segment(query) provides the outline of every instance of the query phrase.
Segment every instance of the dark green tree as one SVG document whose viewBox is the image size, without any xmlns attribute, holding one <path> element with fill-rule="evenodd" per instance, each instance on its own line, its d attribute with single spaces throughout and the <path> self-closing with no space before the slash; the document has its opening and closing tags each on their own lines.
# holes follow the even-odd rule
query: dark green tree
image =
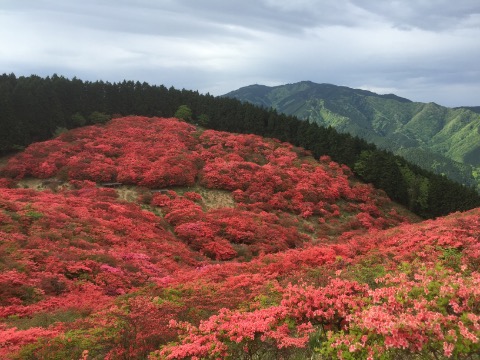
<svg viewBox="0 0 480 360">
<path fill-rule="evenodd" d="M 88 119 L 91 123 L 96 124 L 104 124 L 110 120 L 110 116 L 104 113 L 97 111 L 93 111 L 88 117 Z"/>
<path fill-rule="evenodd" d="M 199 115 L 197 121 L 198 125 L 205 127 L 209 125 L 210 120 L 208 116 L 209 115 L 204 114 L 200 114 L 202 115 Z"/>
<path fill-rule="evenodd" d="M 80 127 L 85 125 L 87 120 L 85 118 L 81 113 L 77 112 L 71 116 L 71 124 L 75 127 Z"/>
</svg>

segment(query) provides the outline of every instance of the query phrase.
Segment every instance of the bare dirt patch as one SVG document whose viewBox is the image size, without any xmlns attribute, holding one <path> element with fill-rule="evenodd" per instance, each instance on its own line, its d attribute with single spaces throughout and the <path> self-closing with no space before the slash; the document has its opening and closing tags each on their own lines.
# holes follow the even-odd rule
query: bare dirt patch
<svg viewBox="0 0 480 360">
<path fill-rule="evenodd" d="M 118 196 L 119 199 L 130 202 L 136 202 L 138 198 L 139 194 L 135 187 L 126 186 L 122 186 L 116 189 Z"/>
<path fill-rule="evenodd" d="M 46 189 L 45 183 L 44 179 L 29 178 L 25 178 L 18 181 L 18 187 L 23 188 L 27 188 L 41 191 Z"/>
<path fill-rule="evenodd" d="M 210 189 L 203 189 L 199 192 L 203 198 L 203 202 L 207 210 L 221 208 L 231 208 L 235 207 L 235 202 L 231 193 L 227 191 Z"/>
<path fill-rule="evenodd" d="M 27 188 L 39 191 L 50 190 L 54 192 L 61 189 L 71 189 L 71 185 L 69 183 L 61 181 L 55 178 L 44 179 L 32 178 L 24 178 L 17 181 L 17 187 L 22 188 Z"/>
<path fill-rule="evenodd" d="M 235 201 L 233 197 L 231 192 L 225 190 L 213 189 L 209 189 L 196 185 L 192 187 L 175 187 L 171 189 L 181 195 L 186 192 L 195 192 L 201 195 L 203 199 L 203 204 L 206 210 L 222 208 L 235 208 Z"/>
</svg>

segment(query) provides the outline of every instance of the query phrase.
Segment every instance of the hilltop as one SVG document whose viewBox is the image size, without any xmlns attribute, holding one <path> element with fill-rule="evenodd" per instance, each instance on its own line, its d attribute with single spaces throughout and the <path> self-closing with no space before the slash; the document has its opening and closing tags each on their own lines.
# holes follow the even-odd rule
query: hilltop
<svg viewBox="0 0 480 360">
<path fill-rule="evenodd" d="M 424 222 L 386 197 L 385 193 L 359 181 L 346 166 L 333 162 L 327 155 L 316 160 L 309 151 L 275 139 L 203 129 L 175 119 L 130 116 L 65 132 L 53 140 L 32 144 L 24 151 L 10 158 L 0 171 L 0 356 L 9 359 L 97 359 L 263 358 L 267 359 L 340 358 L 349 351 L 360 358 L 375 357 L 397 358 L 415 353 L 424 358 L 475 356 L 479 349 L 480 323 L 480 274 L 480 209 Z"/>
<path fill-rule="evenodd" d="M 400 157 L 381 149 L 359 138 L 295 118 L 233 99 L 200 94 L 196 91 L 181 90 L 131 81 L 112 83 L 100 81 L 90 82 L 74 78 L 70 80 L 56 75 L 44 78 L 36 76 L 19 77 L 3 74 L 0 78 L 0 90 L 2 94 L 2 105 L 0 113 L 0 154 L 13 154 L 33 143 L 50 139 L 70 130 L 88 125 L 102 125 L 112 118 L 118 118 L 130 114 L 147 116 L 180 117 L 192 124 L 200 124 L 206 128 L 214 130 L 253 134 L 279 139 L 311 151 L 314 157 L 328 156 L 335 162 L 347 165 L 358 178 L 384 191 L 393 200 L 407 207 L 417 215 L 428 218 L 446 215 L 452 212 L 471 209 L 480 206 L 480 194 L 473 189 L 461 185 L 442 176 L 424 170 Z"/>
<path fill-rule="evenodd" d="M 447 108 L 433 103 L 419 103 L 391 94 L 379 95 L 369 91 L 328 84 L 318 84 L 308 81 L 298 83 L 269 87 L 261 85 L 252 85 L 230 92 L 224 96 L 237 99 L 268 108 L 325 126 L 330 126 L 339 131 L 360 137 L 384 149 L 391 151 L 424 168 L 447 176 L 456 181 L 480 189 L 480 123 L 480 116 L 476 107 Z"/>
</svg>

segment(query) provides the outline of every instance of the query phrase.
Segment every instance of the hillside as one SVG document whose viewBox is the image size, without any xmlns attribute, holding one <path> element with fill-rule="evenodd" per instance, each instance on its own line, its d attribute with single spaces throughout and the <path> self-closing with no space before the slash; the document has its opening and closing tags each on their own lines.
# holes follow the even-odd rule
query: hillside
<svg viewBox="0 0 480 360">
<path fill-rule="evenodd" d="M 348 352 L 359 358 L 406 358 L 416 354 L 424 359 L 455 358 L 478 359 L 480 328 L 480 208 L 424 222 L 387 198 L 384 193 L 358 181 L 346 166 L 339 165 L 325 156 L 316 161 L 307 150 L 279 141 L 258 136 L 206 130 L 175 119 L 136 117 L 131 116 L 66 132 L 52 140 L 34 144 L 1 164 L 0 193 L 0 357 L 7 359 L 148 359 L 219 358 L 242 359 L 343 359 Z"/>
<path fill-rule="evenodd" d="M 424 168 L 447 176 L 456 181 L 480 189 L 480 116 L 474 108 L 448 108 L 432 103 L 417 103 L 391 94 L 379 95 L 368 91 L 327 84 L 317 84 L 305 81 L 299 83 L 270 87 L 259 85 L 252 85 L 230 92 L 224 96 L 245 101 L 314 122 L 323 126 L 331 126 L 339 131 L 358 136 L 383 148 L 405 157 L 410 161 Z"/>
<path fill-rule="evenodd" d="M 27 77 L 3 74 L 0 78 L 0 154 L 6 155 L 15 153 L 33 143 L 54 138 L 69 130 L 89 125 L 102 125 L 112 118 L 118 118 L 128 114 L 135 114 L 145 116 L 180 117 L 193 124 L 200 124 L 208 129 L 258 135 L 278 139 L 310 150 L 315 157 L 329 156 L 333 161 L 349 166 L 355 176 L 383 191 L 393 200 L 421 217 L 430 218 L 447 215 L 452 212 L 468 210 L 480 206 L 480 193 L 444 177 L 422 169 L 416 165 L 359 138 L 311 123 L 234 99 L 200 94 L 196 91 L 182 90 L 132 81 L 113 83 L 101 81 L 89 82 L 75 78 L 70 80 L 55 74 L 51 77 L 42 78 L 34 75 Z M 176 114 L 180 109 L 184 110 L 183 114 Z"/>
</svg>

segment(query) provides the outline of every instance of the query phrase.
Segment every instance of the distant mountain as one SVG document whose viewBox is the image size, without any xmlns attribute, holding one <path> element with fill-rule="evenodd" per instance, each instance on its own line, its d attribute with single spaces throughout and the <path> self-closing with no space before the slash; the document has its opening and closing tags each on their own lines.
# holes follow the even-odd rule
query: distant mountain
<svg viewBox="0 0 480 360">
<path fill-rule="evenodd" d="M 461 108 L 468 109 L 472 111 L 480 114 L 480 106 L 463 106 L 461 107 L 457 107 L 454 109 L 459 109 Z"/>
<path fill-rule="evenodd" d="M 480 107 L 447 108 L 434 103 L 418 103 L 392 94 L 380 95 L 369 91 L 330 84 L 319 84 L 307 81 L 272 87 L 261 85 L 252 85 L 230 92 L 224 96 L 266 107 L 313 122 L 326 127 L 330 126 L 339 131 L 355 135 L 404 157 L 422 167 L 445 175 L 454 180 L 469 186 L 476 186 L 480 191 L 480 113 Z"/>
</svg>

